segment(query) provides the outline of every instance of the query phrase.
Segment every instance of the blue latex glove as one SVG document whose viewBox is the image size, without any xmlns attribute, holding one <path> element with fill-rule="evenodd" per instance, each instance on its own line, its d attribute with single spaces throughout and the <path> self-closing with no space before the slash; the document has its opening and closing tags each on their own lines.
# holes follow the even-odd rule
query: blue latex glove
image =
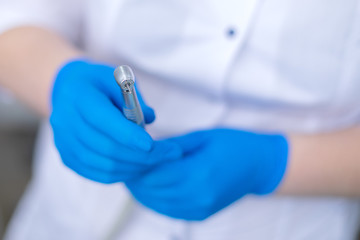
<svg viewBox="0 0 360 240">
<path fill-rule="evenodd" d="M 222 209 L 247 194 L 256 194 L 261 195 L 270 193 L 274 191 L 283 177 L 287 163 L 288 147 L 286 139 L 280 135 L 266 135 L 227 129 L 214 129 L 216 130 L 201 131 L 170 139 L 182 147 L 184 154 L 183 158 L 172 162 L 163 163 L 152 169 L 139 178 L 128 182 L 127 186 L 137 200 L 146 206 L 158 212 L 174 218 L 189 220 L 202 220 Z"/>
<path fill-rule="evenodd" d="M 124 117 L 121 108 L 123 101 L 120 89 L 113 76 L 114 68 L 106 65 L 94 63 L 84 60 L 77 60 L 66 63 L 59 71 L 55 80 L 52 95 L 52 113 L 50 119 L 54 134 L 55 144 L 65 165 L 86 178 L 103 183 L 111 183 L 129 180 L 138 176 L 153 166 L 161 162 L 179 158 L 181 151 L 178 145 L 167 141 L 154 141 L 144 129 Z M 151 123 L 155 118 L 154 111 L 146 105 L 138 92 L 140 104 L 143 110 L 146 123 Z"/>
</svg>

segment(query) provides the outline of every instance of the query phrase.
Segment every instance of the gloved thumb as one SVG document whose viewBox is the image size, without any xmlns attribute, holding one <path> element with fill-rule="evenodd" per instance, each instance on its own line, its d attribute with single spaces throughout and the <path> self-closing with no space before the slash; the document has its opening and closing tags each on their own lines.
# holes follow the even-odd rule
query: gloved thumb
<svg viewBox="0 0 360 240">
<path fill-rule="evenodd" d="M 190 154 L 200 148 L 205 143 L 206 139 L 206 135 L 205 131 L 197 131 L 180 136 L 169 138 L 168 140 L 179 145 L 184 153 L 185 154 Z"/>
</svg>

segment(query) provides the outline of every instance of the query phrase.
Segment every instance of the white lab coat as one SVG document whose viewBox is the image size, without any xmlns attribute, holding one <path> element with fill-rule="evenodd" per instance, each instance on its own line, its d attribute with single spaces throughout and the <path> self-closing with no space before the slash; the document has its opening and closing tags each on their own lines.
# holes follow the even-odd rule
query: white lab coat
<svg viewBox="0 0 360 240">
<path fill-rule="evenodd" d="M 157 112 L 157 121 L 147 128 L 154 138 L 179 134 L 194 130 L 225 126 L 250 130 L 313 133 L 331 131 L 356 125 L 360 120 L 360 0 L 246 0 L 242 1 L 228 0 L 168 1 L 154 0 L 139 1 L 131 0 L 86 1 L 14 0 L 0 2 L 1 31 L 17 26 L 30 23 L 55 30 L 96 57 L 117 64 L 129 64 L 135 68 L 140 89 L 148 102 Z M 347 240 L 354 239 L 357 230 L 359 211 L 358 200 L 338 197 L 324 197 L 246 196 L 203 222 L 188 222 L 167 218 L 137 204 L 124 230 L 115 235 L 117 239 L 133 240 L 148 239 L 166 240 L 173 239 L 211 240 L 216 239 L 236 239 L 301 240 L 306 239 Z M 89 181 L 77 175 L 63 165 L 54 147 L 50 127 L 44 123 L 39 138 L 33 180 L 18 208 L 7 235 L 7 240 L 37 239 L 102 239 L 110 230 L 122 209 L 128 193 L 122 184 L 104 185 Z"/>
</svg>

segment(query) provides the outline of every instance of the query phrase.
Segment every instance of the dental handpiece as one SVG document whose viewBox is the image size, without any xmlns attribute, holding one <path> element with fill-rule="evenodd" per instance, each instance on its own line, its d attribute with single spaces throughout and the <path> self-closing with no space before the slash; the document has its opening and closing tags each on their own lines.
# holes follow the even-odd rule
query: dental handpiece
<svg viewBox="0 0 360 240">
<path fill-rule="evenodd" d="M 145 126 L 144 117 L 143 113 L 138 100 L 135 88 L 135 77 L 133 72 L 131 68 L 127 65 L 123 65 L 115 68 L 114 75 L 115 79 L 119 86 L 120 86 L 124 102 L 123 109 L 123 113 L 127 119 L 143 127 Z"/>
</svg>

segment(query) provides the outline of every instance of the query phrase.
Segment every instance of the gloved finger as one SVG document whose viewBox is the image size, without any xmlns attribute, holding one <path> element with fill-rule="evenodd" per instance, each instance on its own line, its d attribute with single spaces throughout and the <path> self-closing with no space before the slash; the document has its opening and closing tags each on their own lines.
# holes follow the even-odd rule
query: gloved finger
<svg viewBox="0 0 360 240">
<path fill-rule="evenodd" d="M 130 179 L 135 176 L 132 174 L 124 174 L 110 173 L 96 169 L 90 167 L 84 166 L 84 165 L 80 163 L 80 161 L 73 156 L 73 158 L 63 160 L 64 164 L 71 169 L 81 176 L 94 181 L 107 184 L 126 181 Z"/>
<path fill-rule="evenodd" d="M 187 138 L 193 139 L 193 136 L 187 135 L 187 137 L 181 137 L 177 137 L 175 141 L 171 141 L 174 139 L 165 140 L 176 144 L 180 143 L 179 146 L 183 148 L 181 157 L 172 161 L 163 162 L 155 166 L 145 173 L 139 177 L 136 181 L 140 181 L 143 186 L 150 188 L 176 188 L 181 185 L 189 185 L 193 184 L 184 182 L 188 179 L 193 179 L 192 175 L 197 175 L 198 181 L 200 183 L 202 178 L 205 182 L 209 178 L 208 174 L 213 174 L 217 170 L 209 171 L 204 171 L 203 161 L 201 160 L 207 155 L 203 152 L 208 150 L 203 146 L 204 142 L 200 140 L 204 137 L 196 137 L 199 141 L 194 142 L 189 144 L 191 146 L 186 149 L 180 144 L 186 145 Z M 184 152 L 184 149 L 189 151 L 188 152 Z M 192 148 L 192 152 L 188 150 Z M 184 141 L 181 144 L 180 141 Z"/>
<path fill-rule="evenodd" d="M 204 220 L 216 211 L 212 206 L 213 199 L 198 197 L 204 195 L 201 188 L 197 187 L 190 189 L 181 189 L 186 185 L 171 186 L 160 188 L 153 188 L 143 184 L 144 183 L 137 180 L 143 176 L 139 176 L 141 177 L 125 182 L 126 186 L 137 201 L 149 208 L 154 210 L 159 213 L 175 218 L 190 220 Z M 193 192 L 188 192 L 190 190 Z"/>
<path fill-rule="evenodd" d="M 70 134 L 61 135 L 63 139 L 59 140 L 60 136 L 56 138 L 57 142 L 62 141 L 62 146 L 64 146 L 64 140 L 68 144 L 67 151 L 69 153 L 85 166 L 91 167 L 105 172 L 114 173 L 129 173 L 131 174 L 146 171 L 146 166 L 139 164 L 131 162 L 125 162 L 114 159 L 107 157 L 102 156 L 83 145 L 77 138 L 69 133 Z M 66 160 L 65 156 L 62 160 Z"/>
<path fill-rule="evenodd" d="M 187 175 L 189 170 L 186 168 L 186 164 L 184 164 L 184 159 L 180 159 L 169 162 L 162 163 L 155 166 L 140 176 L 135 181 L 137 185 L 141 186 L 145 189 L 159 190 L 164 191 L 164 189 L 177 189 L 181 182 L 187 179 Z"/>
<path fill-rule="evenodd" d="M 116 174 L 120 176 L 129 176 L 133 175 L 135 176 L 142 173 L 147 169 L 146 166 L 135 163 L 122 162 L 109 158 L 103 156 L 89 150 L 84 147 L 80 147 L 80 149 L 76 149 L 76 153 L 73 154 L 79 162 L 81 164 L 86 168 L 88 167 L 97 170 L 110 174 Z"/>
<path fill-rule="evenodd" d="M 121 162 L 108 158 L 104 157 L 92 152 L 81 144 L 70 132 L 65 132 L 65 134 L 55 134 L 55 143 L 59 150 L 60 155 L 63 163 L 69 167 L 74 171 L 78 173 L 90 173 L 90 172 L 94 175 L 98 172 L 102 179 L 106 178 L 110 178 L 119 181 L 125 181 L 137 176 L 147 169 L 142 165 L 131 163 L 125 163 Z M 94 176 L 93 176 L 91 180 L 95 180 Z M 82 176 L 86 177 L 84 174 Z"/>
<path fill-rule="evenodd" d="M 202 147 L 206 142 L 206 136 L 203 131 L 200 131 L 196 132 L 192 132 L 185 135 L 174 137 L 167 139 L 167 140 L 175 143 L 179 145 L 184 153 L 186 155 Z"/>
<path fill-rule="evenodd" d="M 183 218 L 186 216 L 192 215 L 192 212 L 194 212 L 194 209 L 190 209 L 185 203 L 191 201 L 184 198 L 184 196 L 180 195 L 178 189 L 174 188 L 169 188 L 163 191 L 163 190 L 159 191 L 147 188 L 148 187 L 135 186 L 126 182 L 125 184 L 133 196 L 138 202 L 147 207 L 161 214 L 169 216 L 173 218 Z"/>
<path fill-rule="evenodd" d="M 141 199 L 151 199 L 161 201 L 169 201 L 180 205 L 182 200 L 178 200 L 181 199 L 186 196 L 180 196 L 179 193 L 180 192 L 178 186 L 173 185 L 169 185 L 161 187 L 155 186 L 149 186 L 148 184 L 144 184 L 144 181 L 138 181 L 139 178 L 142 178 L 143 174 L 138 177 L 130 180 L 126 182 L 126 186 L 131 192 L 134 196 L 138 196 Z"/>
<path fill-rule="evenodd" d="M 151 151 L 135 150 L 117 142 L 95 129 L 88 125 L 88 124 L 84 122 L 72 127 L 74 130 L 74 134 L 78 140 L 80 142 L 89 149 L 105 157 L 120 161 L 131 163 L 135 163 L 149 166 L 160 163 L 164 161 L 169 161 L 173 159 L 177 159 L 182 156 L 182 152 L 180 146 L 172 142 L 168 141 L 155 141 Z M 77 114 L 73 114 L 73 119 L 75 123 L 81 121 L 81 117 Z"/>
<path fill-rule="evenodd" d="M 114 152 L 110 153 L 104 153 L 121 162 L 135 163 L 150 167 L 160 164 L 164 162 L 168 162 L 177 160 L 181 158 L 183 154 L 181 148 L 177 145 L 171 142 L 167 141 L 154 141 L 153 147 L 152 147 L 151 151 L 147 152 L 137 150 L 133 150 L 127 147 L 122 145 L 118 145 Z"/>
<path fill-rule="evenodd" d="M 118 108 L 122 110 L 124 103 L 120 87 L 119 87 L 114 78 L 113 73 L 115 69 L 115 68 L 109 66 L 103 65 L 94 65 L 93 72 L 94 70 L 97 74 L 101 73 L 102 79 L 102 80 L 98 82 L 101 84 L 103 91 L 107 93 L 112 101 Z M 155 118 L 155 114 L 153 109 L 146 104 L 143 99 L 142 96 L 138 90 L 137 85 L 136 87 L 136 91 L 138 99 L 144 115 L 145 123 L 149 123 L 153 122 Z"/>
<path fill-rule="evenodd" d="M 171 161 L 180 158 L 182 154 L 181 149 L 176 145 L 172 143 L 164 141 L 154 143 L 154 147 L 150 152 L 146 152 L 133 150 L 118 144 L 117 151 L 112 153 L 106 152 L 107 156 L 100 154 L 85 146 L 81 142 L 72 144 L 77 146 L 75 156 L 84 164 L 88 166 L 102 170 L 108 172 L 126 173 L 139 172 L 137 173 L 143 172 L 148 169 L 148 167 L 158 164 L 164 161 Z M 73 140 L 77 142 L 77 139 Z"/>
<path fill-rule="evenodd" d="M 77 108 L 84 121 L 99 131 L 121 144 L 137 149 L 148 151 L 152 148 L 153 141 L 149 134 L 141 127 L 130 121 L 125 118 L 119 109 L 118 110 L 107 96 L 94 87 L 88 87 L 87 92 L 87 96 L 80 97 L 75 107 Z"/>
<path fill-rule="evenodd" d="M 153 148 L 149 154 L 147 164 L 152 166 L 161 164 L 160 165 L 167 162 L 171 162 L 178 161 L 182 158 L 183 154 L 182 150 L 179 145 L 173 143 L 173 142 L 165 140 L 161 140 L 163 141 L 155 141 L 153 147 Z"/>
</svg>

